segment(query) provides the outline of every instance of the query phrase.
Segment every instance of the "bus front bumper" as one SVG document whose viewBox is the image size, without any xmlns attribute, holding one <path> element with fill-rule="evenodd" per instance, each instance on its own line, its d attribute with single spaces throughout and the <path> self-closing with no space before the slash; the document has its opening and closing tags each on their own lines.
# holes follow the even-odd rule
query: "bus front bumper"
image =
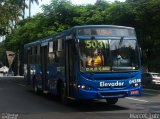
<svg viewBox="0 0 160 119">
<path fill-rule="evenodd" d="M 140 86 L 141 87 L 131 88 L 133 89 L 118 90 L 105 90 L 101 91 L 97 90 L 99 91 L 87 90 L 83 89 L 79 89 L 77 95 L 78 93 L 77 98 L 80 99 L 99 99 L 114 98 L 121 98 L 133 96 L 141 96 L 142 94 L 142 87 Z"/>
</svg>

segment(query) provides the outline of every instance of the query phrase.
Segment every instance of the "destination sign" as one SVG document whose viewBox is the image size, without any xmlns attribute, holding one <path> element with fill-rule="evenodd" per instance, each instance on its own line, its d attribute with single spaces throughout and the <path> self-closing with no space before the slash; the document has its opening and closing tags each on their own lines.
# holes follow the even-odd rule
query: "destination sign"
<svg viewBox="0 0 160 119">
<path fill-rule="evenodd" d="M 92 35 L 90 36 L 94 35 L 97 36 L 95 35 L 104 36 L 121 36 L 119 37 L 126 36 L 135 36 L 135 32 L 134 29 L 120 28 L 80 28 L 82 29 L 78 29 L 77 35 L 83 35 L 87 36 Z"/>
</svg>

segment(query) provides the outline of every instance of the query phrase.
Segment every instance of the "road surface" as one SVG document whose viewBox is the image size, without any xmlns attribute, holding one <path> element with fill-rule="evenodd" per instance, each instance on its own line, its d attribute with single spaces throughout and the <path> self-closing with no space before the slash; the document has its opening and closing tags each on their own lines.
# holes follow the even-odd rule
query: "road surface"
<svg viewBox="0 0 160 119">
<path fill-rule="evenodd" d="M 64 105 L 59 102 L 55 97 L 43 94 L 44 95 L 39 95 L 35 94 L 27 87 L 25 82 L 23 78 L 21 77 L 0 77 L 0 118 L 5 119 L 136 119 L 134 118 L 141 119 L 139 118 L 149 119 L 154 116 L 154 119 L 159 119 L 160 117 L 160 91 L 148 90 L 144 90 L 144 93 L 142 97 L 130 97 L 122 99 L 120 99 L 116 105 L 114 105 L 110 106 L 105 103 L 105 100 L 98 101 L 98 100 L 88 102 L 77 102 L 73 101 L 68 105 Z"/>
</svg>

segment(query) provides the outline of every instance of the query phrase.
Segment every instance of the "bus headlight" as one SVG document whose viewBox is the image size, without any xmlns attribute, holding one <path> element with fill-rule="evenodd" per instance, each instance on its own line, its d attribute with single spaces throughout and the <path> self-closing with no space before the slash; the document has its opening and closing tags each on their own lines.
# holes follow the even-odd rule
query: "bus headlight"
<svg viewBox="0 0 160 119">
<path fill-rule="evenodd" d="M 130 84 L 131 89 L 133 87 L 137 87 L 141 85 L 141 83 L 140 82 L 136 83 Z"/>
<path fill-rule="evenodd" d="M 137 83 L 134 84 L 135 88 L 136 87 L 140 85 Z"/>
<path fill-rule="evenodd" d="M 84 85 L 78 85 L 77 87 L 82 89 L 91 90 L 92 88 L 88 86 Z"/>
<path fill-rule="evenodd" d="M 87 87 L 84 85 L 82 85 L 81 88 L 84 89 Z"/>
</svg>

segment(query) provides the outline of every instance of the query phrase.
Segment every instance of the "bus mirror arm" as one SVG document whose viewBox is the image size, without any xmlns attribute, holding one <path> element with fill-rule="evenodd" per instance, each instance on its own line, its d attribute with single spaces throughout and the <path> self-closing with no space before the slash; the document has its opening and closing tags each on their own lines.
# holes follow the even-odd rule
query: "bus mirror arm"
<svg viewBox="0 0 160 119">
<path fill-rule="evenodd" d="M 142 51 L 141 47 L 139 47 L 140 55 L 141 59 L 142 57 Z"/>
<path fill-rule="evenodd" d="M 79 46 L 77 42 L 76 43 L 76 47 L 78 54 L 80 57 L 80 59 L 83 59 L 81 55 Z"/>
</svg>

